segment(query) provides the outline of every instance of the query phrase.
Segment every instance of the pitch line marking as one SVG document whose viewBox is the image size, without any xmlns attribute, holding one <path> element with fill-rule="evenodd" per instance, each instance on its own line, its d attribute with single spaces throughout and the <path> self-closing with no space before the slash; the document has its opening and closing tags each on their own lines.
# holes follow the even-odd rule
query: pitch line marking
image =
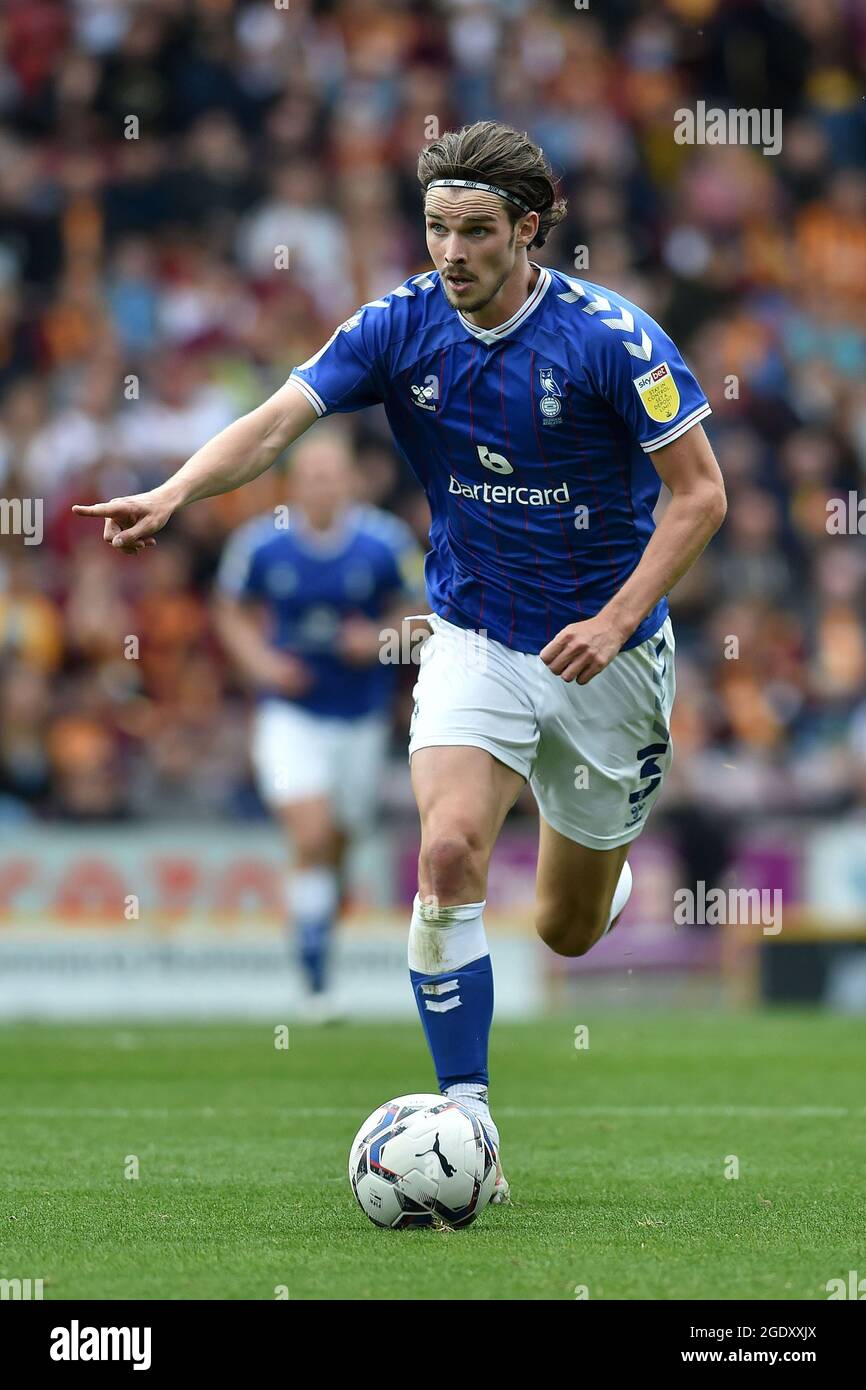
<svg viewBox="0 0 866 1390">
<path fill-rule="evenodd" d="M 591 1105 L 567 1107 L 496 1107 L 496 1116 L 505 1118 L 610 1116 L 626 1118 L 666 1118 L 683 1117 L 758 1118 L 767 1117 L 790 1118 L 866 1118 L 866 1107 L 709 1105 L 673 1105 L 639 1106 Z M 228 1117 L 245 1117 L 261 1114 L 278 1114 L 303 1118 L 325 1118 L 358 1115 L 359 1109 L 354 1106 L 324 1107 L 297 1107 L 282 1105 L 249 1108 L 188 1106 L 128 1108 L 0 1106 L 0 1116 L 36 1118 L 74 1118 L 161 1119 L 189 1115 L 205 1118 Z"/>
</svg>

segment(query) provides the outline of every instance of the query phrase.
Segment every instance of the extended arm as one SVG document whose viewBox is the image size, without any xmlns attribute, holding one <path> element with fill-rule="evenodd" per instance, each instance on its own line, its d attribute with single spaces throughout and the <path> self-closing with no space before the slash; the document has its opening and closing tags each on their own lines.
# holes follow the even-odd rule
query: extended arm
<svg viewBox="0 0 866 1390">
<path fill-rule="evenodd" d="M 300 391 L 287 382 L 260 406 L 232 423 L 204 445 L 171 477 L 151 491 L 92 505 L 75 505 L 72 510 L 78 514 L 105 518 L 103 540 L 126 553 L 135 553 L 155 543 L 154 537 L 175 511 L 191 502 L 233 490 L 254 479 L 272 465 L 282 451 L 308 429 L 318 415 Z"/>
<path fill-rule="evenodd" d="M 280 652 L 268 644 L 256 615 L 248 605 L 227 594 L 220 594 L 215 603 L 214 612 L 215 625 L 222 643 L 246 680 L 257 690 L 273 690 L 291 698 L 301 695 L 310 687 L 311 673 L 302 661 L 288 653 Z"/>
</svg>

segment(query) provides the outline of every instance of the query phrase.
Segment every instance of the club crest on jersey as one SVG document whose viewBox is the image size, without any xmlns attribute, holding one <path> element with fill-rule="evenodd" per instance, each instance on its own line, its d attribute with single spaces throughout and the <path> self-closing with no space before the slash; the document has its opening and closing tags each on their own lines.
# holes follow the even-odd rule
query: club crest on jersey
<svg viewBox="0 0 866 1390">
<path fill-rule="evenodd" d="M 553 367 L 539 368 L 539 376 L 543 394 L 539 403 L 539 407 L 544 417 L 546 422 L 554 422 L 561 413 L 561 401 L 562 391 L 554 377 L 554 371 Z"/>
<path fill-rule="evenodd" d="M 436 411 L 439 395 L 439 380 L 437 375 L 428 375 L 424 380 L 424 385 L 411 384 L 411 388 L 414 404 L 420 408 L 431 411 Z"/>
<path fill-rule="evenodd" d="M 680 407 L 680 394 L 667 362 L 664 362 L 634 380 L 634 385 L 646 412 L 651 419 L 659 423 L 667 423 L 675 417 Z"/>
</svg>

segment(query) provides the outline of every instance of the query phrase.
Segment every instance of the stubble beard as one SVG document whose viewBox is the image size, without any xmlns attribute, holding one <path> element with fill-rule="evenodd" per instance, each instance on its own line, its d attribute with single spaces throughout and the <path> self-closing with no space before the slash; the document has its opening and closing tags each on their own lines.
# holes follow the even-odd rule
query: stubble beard
<svg viewBox="0 0 866 1390">
<path fill-rule="evenodd" d="M 446 294 L 452 306 L 465 314 L 481 311 L 489 305 L 494 297 L 498 294 L 514 269 L 513 265 L 509 270 L 502 274 L 491 291 L 486 293 L 482 290 L 480 298 L 474 299 L 471 303 L 459 298 L 455 300 L 451 296 L 447 279 L 444 279 Z"/>
</svg>

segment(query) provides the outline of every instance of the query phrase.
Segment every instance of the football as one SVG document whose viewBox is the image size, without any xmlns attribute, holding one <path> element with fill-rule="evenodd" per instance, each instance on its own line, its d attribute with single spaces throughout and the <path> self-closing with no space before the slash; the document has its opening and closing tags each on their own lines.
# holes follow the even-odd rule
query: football
<svg viewBox="0 0 866 1390">
<path fill-rule="evenodd" d="M 432 1226 L 466 1228 L 476 1219 L 490 1200 L 496 1177 L 496 1156 L 480 1119 L 458 1102 L 443 1095 L 420 1093 L 399 1097 L 378 1107 L 360 1127 L 349 1154 L 349 1176 L 353 1192 L 364 1213 L 378 1226 L 393 1229 Z"/>
</svg>

